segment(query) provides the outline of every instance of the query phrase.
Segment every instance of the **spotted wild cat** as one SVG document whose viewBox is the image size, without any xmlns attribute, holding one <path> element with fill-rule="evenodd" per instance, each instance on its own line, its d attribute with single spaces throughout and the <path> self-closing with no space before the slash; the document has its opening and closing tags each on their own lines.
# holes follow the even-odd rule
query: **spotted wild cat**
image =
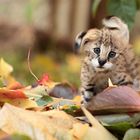
<svg viewBox="0 0 140 140">
<path fill-rule="evenodd" d="M 134 55 L 132 47 L 129 43 L 129 31 L 127 26 L 120 18 L 113 16 L 112 17 L 108 17 L 104 19 L 103 20 L 103 28 L 99 29 L 94 28 L 89 30 L 88 31 L 79 33 L 76 38 L 75 47 L 79 48 L 80 52 L 83 56 L 81 70 L 81 84 L 80 93 L 81 93 L 84 105 L 86 105 L 91 102 L 93 97 L 104 89 L 108 86 L 108 78 L 110 78 L 113 84 L 118 85 L 129 85 L 134 87 L 135 88 L 139 88 L 140 86 L 140 66 L 138 58 Z"/>
</svg>

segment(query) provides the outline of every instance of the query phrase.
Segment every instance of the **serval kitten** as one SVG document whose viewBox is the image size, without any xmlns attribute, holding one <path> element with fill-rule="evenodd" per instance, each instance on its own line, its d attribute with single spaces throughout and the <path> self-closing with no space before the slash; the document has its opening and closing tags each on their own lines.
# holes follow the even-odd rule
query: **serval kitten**
<svg viewBox="0 0 140 140">
<path fill-rule="evenodd" d="M 140 66 L 138 58 L 136 58 L 131 45 L 129 43 L 129 31 L 127 25 L 119 18 L 114 16 L 103 19 L 103 28 L 99 29 L 94 28 L 89 30 L 85 32 L 82 32 L 77 35 L 75 45 L 76 49 L 78 48 L 82 55 L 83 56 L 81 70 L 81 84 L 80 93 L 81 93 L 84 105 L 88 105 L 94 96 L 99 93 L 108 86 L 108 78 L 110 78 L 113 84 L 118 85 L 127 85 L 131 86 L 135 88 L 139 88 L 140 86 Z"/>
</svg>

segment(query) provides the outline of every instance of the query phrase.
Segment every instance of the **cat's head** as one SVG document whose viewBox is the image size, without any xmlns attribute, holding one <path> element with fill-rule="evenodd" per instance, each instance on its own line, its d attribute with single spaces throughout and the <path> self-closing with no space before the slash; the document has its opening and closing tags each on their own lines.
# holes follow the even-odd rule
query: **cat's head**
<svg viewBox="0 0 140 140">
<path fill-rule="evenodd" d="M 129 33 L 127 25 L 120 19 L 117 17 L 113 17 L 108 17 L 104 19 L 103 18 L 103 23 L 104 27 L 101 29 L 91 29 L 85 32 L 82 32 L 77 35 L 75 43 L 76 49 L 79 49 L 81 53 L 84 53 L 89 59 L 91 61 L 94 68 L 102 71 L 104 70 L 108 70 L 112 68 L 118 56 L 122 53 L 123 53 L 125 46 L 127 46 L 129 42 Z"/>
</svg>

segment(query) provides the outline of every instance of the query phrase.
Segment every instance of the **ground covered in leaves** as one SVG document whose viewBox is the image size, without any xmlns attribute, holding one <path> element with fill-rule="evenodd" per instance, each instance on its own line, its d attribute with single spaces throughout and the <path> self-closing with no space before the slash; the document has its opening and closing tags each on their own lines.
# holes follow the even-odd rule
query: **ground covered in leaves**
<svg viewBox="0 0 140 140">
<path fill-rule="evenodd" d="M 84 107 L 80 105 L 80 97 L 75 89 L 72 85 L 68 83 L 54 82 L 48 74 L 44 74 L 41 78 L 31 85 L 25 86 L 17 81 L 12 75 L 13 67 L 6 62 L 1 58 L 0 61 L 0 107 L 1 105 L 0 114 L 0 139 L 3 140 L 118 140 L 140 140 L 140 94 L 129 87 L 123 86 L 118 87 L 110 84 L 110 86 L 101 93 L 96 96 L 92 105 L 88 107 L 89 111 Z"/>
</svg>

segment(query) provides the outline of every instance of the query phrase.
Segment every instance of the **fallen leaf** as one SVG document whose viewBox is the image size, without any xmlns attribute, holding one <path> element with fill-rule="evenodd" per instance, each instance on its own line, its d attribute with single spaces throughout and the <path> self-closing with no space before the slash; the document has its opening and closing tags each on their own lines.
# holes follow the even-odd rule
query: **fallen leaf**
<svg viewBox="0 0 140 140">
<path fill-rule="evenodd" d="M 56 84 L 49 92 L 49 95 L 57 98 L 72 99 L 73 99 L 74 95 L 76 95 L 76 91 L 70 84 L 66 83 L 58 83 L 60 84 Z"/>
<path fill-rule="evenodd" d="M 139 112 L 140 110 L 140 97 L 139 93 L 138 93 L 131 88 L 126 86 L 121 86 L 117 87 L 109 87 L 102 92 L 96 95 L 92 100 L 86 107 L 89 110 L 94 113 L 102 114 L 113 113 L 131 112 Z"/>
<path fill-rule="evenodd" d="M 109 77 L 108 82 L 109 87 L 117 87 L 117 85 L 113 85 L 113 84 L 110 78 Z"/>
<path fill-rule="evenodd" d="M 18 99 L 16 98 L 21 99 L 27 99 L 27 96 L 22 92 L 24 91 L 18 90 L 12 90 L 4 88 L 0 88 L 0 101 L 3 101 L 5 99 Z"/>
<path fill-rule="evenodd" d="M 20 83 L 16 81 L 13 82 L 8 85 L 7 86 L 8 89 L 12 90 L 21 89 L 25 87 Z"/>
<path fill-rule="evenodd" d="M 48 140 L 46 139 L 53 140 L 58 140 L 52 136 L 58 137 L 61 136 L 62 138 L 67 137 L 67 136 L 63 134 L 67 134 L 65 129 L 59 127 L 59 128 L 54 124 L 53 123 L 52 117 L 47 117 L 32 111 L 29 111 L 18 108 L 8 104 L 5 104 L 1 110 L 0 113 L 0 128 L 4 131 L 9 134 L 12 134 L 16 132 L 19 133 L 25 134 L 32 138 L 32 139 L 41 140 Z"/>
<path fill-rule="evenodd" d="M 1 130 L 0 131 L 0 140 L 8 136 L 8 134 Z"/>
<path fill-rule="evenodd" d="M 62 111 L 57 110 L 53 110 L 45 112 L 36 112 L 30 111 L 15 107 L 9 104 L 5 104 L 1 110 L 0 111 L 0 129 L 1 129 L 7 133 L 10 134 L 16 133 L 15 132 L 24 134 L 32 138 L 32 139 L 41 140 L 92 140 L 96 139 L 101 140 L 117 140 L 114 136 L 109 133 L 106 129 L 100 126 L 98 121 L 96 120 L 93 126 L 89 128 L 88 124 L 82 124 L 82 123 L 71 116 Z"/>
<path fill-rule="evenodd" d="M 38 106 L 42 106 L 46 105 L 51 102 L 53 101 L 52 97 L 48 96 L 49 95 L 45 95 L 43 96 L 37 100 L 36 99 L 36 104 L 37 102 Z"/>
<path fill-rule="evenodd" d="M 41 78 L 37 83 L 38 85 L 42 85 L 47 86 L 49 90 L 53 88 L 56 84 L 60 84 L 58 82 L 54 82 L 51 80 L 50 79 L 49 75 L 48 74 L 44 74 Z"/>
<path fill-rule="evenodd" d="M 5 62 L 3 58 L 1 58 L 0 61 L 0 77 L 4 78 L 8 76 L 13 70 L 13 67 L 6 62 Z"/>
<path fill-rule="evenodd" d="M 25 135 L 21 134 L 14 133 L 16 134 L 11 135 L 9 139 L 12 140 L 31 140 L 31 138 Z"/>
<path fill-rule="evenodd" d="M 36 100 L 40 99 L 42 96 L 47 95 L 48 95 L 48 88 L 46 86 L 42 85 L 38 85 L 34 87 L 28 87 L 22 90 L 23 93 L 28 97 L 34 98 Z"/>
<path fill-rule="evenodd" d="M 61 110 L 64 110 L 65 112 L 74 116 L 74 115 L 79 113 L 81 110 L 80 111 L 80 106 L 74 105 L 65 105 L 61 107 Z"/>
<path fill-rule="evenodd" d="M 92 125 L 92 127 L 90 131 L 92 131 L 88 134 L 86 134 L 90 136 L 91 135 L 94 133 L 93 137 L 92 135 L 92 140 L 97 139 L 97 135 L 98 136 L 98 140 L 117 140 L 117 138 L 116 138 L 108 131 L 98 122 L 99 121 L 95 119 L 90 113 L 91 112 L 87 112 L 89 111 L 85 109 L 87 108 L 82 107 L 82 109 L 85 115 L 88 119 L 89 121 Z"/>
<path fill-rule="evenodd" d="M 25 109 L 38 107 L 37 103 L 35 101 L 28 99 L 14 99 L 12 100 L 7 100 L 6 102 L 10 104 L 18 107 L 23 108 Z"/>
<path fill-rule="evenodd" d="M 51 80 L 50 79 L 50 78 L 48 74 L 44 74 L 38 82 L 39 83 L 37 84 L 44 85 Z"/>
<path fill-rule="evenodd" d="M 102 115 L 96 116 L 96 120 L 97 118 L 105 128 L 106 127 L 109 130 L 114 134 L 118 135 L 119 136 L 123 136 L 124 134 L 128 129 L 137 127 L 138 123 L 140 120 L 140 113 L 133 113 L 129 114 L 125 113 L 127 114 L 118 114 Z"/>
<path fill-rule="evenodd" d="M 124 140 L 139 140 L 140 138 L 140 129 L 129 129 L 126 133 L 123 139 Z"/>
</svg>

